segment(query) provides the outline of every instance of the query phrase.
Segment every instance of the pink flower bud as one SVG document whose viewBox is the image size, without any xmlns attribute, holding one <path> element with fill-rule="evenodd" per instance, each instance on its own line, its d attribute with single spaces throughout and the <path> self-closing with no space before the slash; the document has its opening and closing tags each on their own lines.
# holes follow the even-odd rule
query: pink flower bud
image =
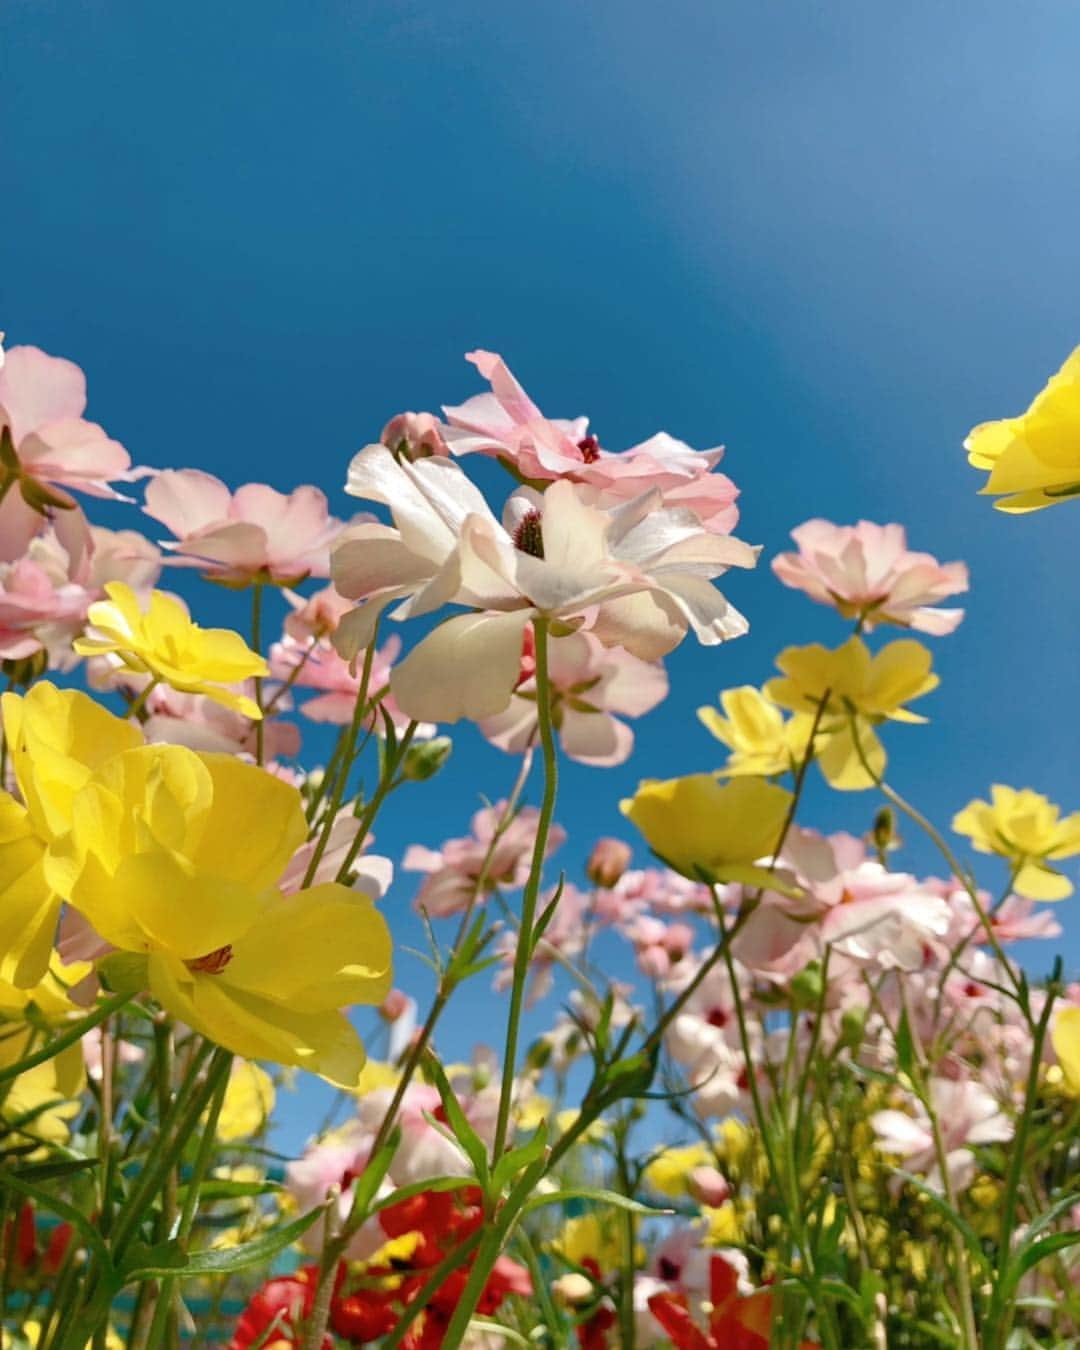
<svg viewBox="0 0 1080 1350">
<path fill-rule="evenodd" d="M 722 1205 L 731 1195 L 731 1188 L 727 1181 L 717 1168 L 709 1165 L 703 1165 L 693 1168 L 688 1177 L 688 1188 L 691 1195 L 698 1203 L 714 1207 Z"/>
<path fill-rule="evenodd" d="M 413 1001 L 402 990 L 392 989 L 379 1007 L 380 1016 L 389 1023 L 394 1023 L 408 1011 Z"/>
<path fill-rule="evenodd" d="M 630 847 L 622 841 L 612 838 L 601 838 L 595 845 L 589 858 L 586 870 L 588 878 L 596 886 L 607 889 L 613 887 L 620 879 L 630 864 L 632 853 Z"/>
</svg>

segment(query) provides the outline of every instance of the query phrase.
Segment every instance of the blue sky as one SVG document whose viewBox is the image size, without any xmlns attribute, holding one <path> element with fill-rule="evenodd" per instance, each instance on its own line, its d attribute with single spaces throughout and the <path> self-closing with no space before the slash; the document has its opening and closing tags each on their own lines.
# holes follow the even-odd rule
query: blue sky
<svg viewBox="0 0 1080 1350">
<path fill-rule="evenodd" d="M 905 522 L 914 546 L 972 565 L 968 620 L 934 648 L 943 687 L 922 704 L 933 724 L 890 732 L 891 777 L 940 822 L 996 779 L 1036 787 L 1076 808 L 1077 504 L 1010 520 L 980 499 L 960 445 L 973 422 L 1018 411 L 1080 339 L 1080 97 L 1075 86 L 1080 10 L 1056 0 L 793 4 L 786 0 L 588 0 L 526 4 L 238 0 L 168 5 L 137 0 L 8 0 L 1 15 L 3 144 L 2 319 L 10 342 L 28 341 L 81 362 L 90 377 L 91 412 L 145 464 L 206 467 L 233 483 L 319 481 L 343 514 L 346 461 L 396 411 L 460 401 L 481 386 L 461 354 L 478 345 L 500 351 L 551 415 L 588 413 L 606 446 L 626 446 L 662 427 L 696 445 L 727 444 L 725 468 L 743 488 L 741 535 L 776 553 L 792 527 L 813 514 Z M 558 814 L 576 841 L 564 851 L 573 870 L 595 836 L 619 829 L 617 799 L 640 778 L 710 767 L 718 759 L 692 712 L 723 686 L 766 678 L 776 651 L 791 642 L 842 639 L 841 621 L 777 584 L 766 566 L 726 588 L 752 622 L 752 635 L 717 652 L 686 644 L 670 662 L 674 696 L 639 729 L 637 754 L 623 770 L 567 769 Z M 502 791 L 514 765 L 463 728 L 451 767 L 377 831 L 385 851 L 462 832 L 478 792 Z M 868 794 L 836 798 L 814 788 L 809 819 L 862 829 L 874 807 Z M 1075 900 L 1062 906 L 1066 956 L 1077 965 L 1080 923 Z M 480 988 L 455 1025 L 462 1030 L 488 993 Z M 412 890 L 407 878 L 389 905 L 403 914 Z M 920 844 L 907 859 L 916 870 L 935 866 Z"/>
</svg>

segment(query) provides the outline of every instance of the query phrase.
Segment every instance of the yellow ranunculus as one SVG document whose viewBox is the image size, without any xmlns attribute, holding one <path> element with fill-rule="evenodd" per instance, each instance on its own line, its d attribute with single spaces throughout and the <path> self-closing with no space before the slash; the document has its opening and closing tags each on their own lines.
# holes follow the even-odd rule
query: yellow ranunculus
<svg viewBox="0 0 1080 1350">
<path fill-rule="evenodd" d="M 685 1146 L 665 1148 L 651 1159 L 642 1173 L 642 1178 L 653 1191 L 671 1198 L 682 1198 L 688 1193 L 688 1177 L 694 1168 L 702 1166 L 715 1166 L 715 1153 L 702 1142 Z"/>
<path fill-rule="evenodd" d="M 252 651 L 237 633 L 224 629 L 203 629 L 192 621 L 179 601 L 159 591 L 152 591 L 145 614 L 133 590 L 123 582 L 110 582 L 105 588 L 110 600 L 93 603 L 87 612 L 91 630 L 72 645 L 80 655 L 116 654 L 129 670 L 148 675 L 178 690 L 203 695 L 250 718 L 257 719 L 262 715 L 253 700 L 225 686 L 270 673 L 264 658 Z"/>
<path fill-rule="evenodd" d="M 70 832 L 51 843 L 45 859 L 46 876 L 56 891 L 84 914 L 101 936 L 121 950 L 147 955 L 146 983 L 156 1000 L 173 1015 L 239 1055 L 307 1068 L 346 1086 L 354 1086 L 364 1061 L 362 1044 L 341 1009 L 356 1003 L 379 1004 L 391 987 L 391 944 L 386 924 L 367 896 L 335 883 L 284 896 L 276 885 L 307 831 L 300 792 L 261 769 L 224 754 L 199 754 L 180 746 L 150 745 L 126 751 L 106 762 L 74 799 Z"/>
<path fill-rule="evenodd" d="M 1080 812 L 1060 819 L 1060 808 L 1042 795 L 1029 789 L 1018 790 L 995 784 L 991 790 L 991 803 L 976 799 L 954 817 L 953 830 L 971 838 L 973 847 L 980 853 L 993 853 L 1008 859 L 1019 869 L 1014 884 L 1017 893 L 1032 899 L 1048 901 L 1067 898 L 1074 890 L 1072 883 L 1048 864 L 1080 853 Z"/>
<path fill-rule="evenodd" d="M 1080 1098 L 1080 1006 L 1068 1006 L 1060 1009 L 1055 1016 L 1051 1034 L 1053 1047 L 1061 1068 L 1066 1092 L 1071 1096 Z"/>
<path fill-rule="evenodd" d="M 11 1128 L 19 1145 L 32 1140 L 47 1144 L 64 1144 L 69 1136 L 67 1122 L 82 1111 L 78 1098 L 86 1081 L 81 1047 L 77 1042 L 46 1061 L 18 1075 L 7 1087 L 0 1104 L 0 1134 Z M 90 971 L 85 962 L 62 966 L 54 954 L 50 968 L 40 982 L 32 988 L 21 988 L 0 979 L 0 1069 L 11 1066 L 27 1053 L 40 1047 L 41 1041 L 25 1018 L 27 1009 L 33 1004 L 39 1018 L 58 1025 L 69 1017 L 83 1015 L 84 1011 L 71 1002 L 66 991 Z"/>
<path fill-rule="evenodd" d="M 84 694 L 41 683 L 23 697 L 8 693 L 3 696 L 3 725 L 14 772 L 25 806 L 0 791 L 0 978 L 27 989 L 45 976 L 53 946 L 60 901 L 45 879 L 42 863 L 46 844 L 69 828 L 72 799 L 96 768 L 114 754 L 142 743 L 140 728 L 113 716 Z"/>
<path fill-rule="evenodd" d="M 259 1065 L 239 1058 L 233 1063 L 216 1129 L 217 1139 L 227 1143 L 250 1139 L 264 1129 L 274 1108 L 275 1094 L 273 1080 Z"/>
<path fill-rule="evenodd" d="M 621 803 L 621 811 L 637 826 L 654 852 L 677 871 L 696 879 L 704 876 L 714 881 L 738 881 L 754 884 L 771 881 L 770 873 L 754 864 L 775 851 L 792 798 L 789 792 L 760 778 L 744 777 L 722 786 L 712 774 L 700 774 L 663 781 L 649 779 L 641 783 L 635 796 Z"/>
<path fill-rule="evenodd" d="M 994 504 L 1000 510 L 1018 514 L 1052 505 L 1080 494 L 1080 348 L 1076 349 L 1033 401 L 1028 410 L 1019 417 L 984 423 L 972 429 L 964 444 L 971 464 L 990 473 L 981 493 L 991 495 L 1008 494 Z"/>
<path fill-rule="evenodd" d="M 869 788 L 884 772 L 887 756 L 873 728 L 887 719 L 919 724 L 927 720 L 903 706 L 937 687 L 940 678 L 931 671 L 931 654 L 923 644 L 910 638 L 893 641 L 872 656 L 862 639 L 854 636 L 834 651 L 817 644 L 787 648 L 776 661 L 784 676 L 768 681 L 764 692 L 780 706 L 799 713 L 813 713 L 825 702 L 825 714 L 821 726 L 823 741 L 819 756 L 822 772 L 833 787 L 844 790 Z M 859 750 L 873 773 L 868 773 L 861 762 Z"/>
<path fill-rule="evenodd" d="M 767 776 L 793 771 L 804 758 L 813 717 L 798 713 L 786 721 L 780 709 L 755 687 L 747 685 L 723 691 L 720 700 L 725 716 L 711 706 L 699 708 L 698 717 L 712 735 L 728 747 L 731 754 L 722 772 L 728 776 L 747 775 Z"/>
</svg>

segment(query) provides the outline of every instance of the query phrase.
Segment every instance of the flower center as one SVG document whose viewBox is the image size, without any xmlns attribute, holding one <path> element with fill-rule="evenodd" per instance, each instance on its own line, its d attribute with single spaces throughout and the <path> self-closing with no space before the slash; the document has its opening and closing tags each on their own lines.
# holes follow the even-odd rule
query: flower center
<svg viewBox="0 0 1080 1350">
<path fill-rule="evenodd" d="M 193 971 L 215 975 L 220 974 L 231 961 L 233 954 L 231 945 L 225 945 L 197 959 L 186 962 L 187 967 Z"/>
<path fill-rule="evenodd" d="M 582 455 L 583 461 L 587 464 L 592 464 L 600 458 L 600 448 L 598 439 L 595 435 L 589 434 L 579 441 L 577 447 Z"/>
<path fill-rule="evenodd" d="M 512 537 L 515 548 L 538 559 L 544 559 L 544 549 L 542 529 L 542 513 L 535 509 L 528 512 L 517 525 Z"/>
</svg>

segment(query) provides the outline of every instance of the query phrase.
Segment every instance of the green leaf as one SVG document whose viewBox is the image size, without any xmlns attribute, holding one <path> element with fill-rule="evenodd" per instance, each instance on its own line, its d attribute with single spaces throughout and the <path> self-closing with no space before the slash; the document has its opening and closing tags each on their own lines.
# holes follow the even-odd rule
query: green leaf
<svg viewBox="0 0 1080 1350">
<path fill-rule="evenodd" d="M 94 1224 L 82 1213 L 69 1204 L 32 1182 L 26 1181 L 16 1174 L 0 1171 L 0 1193 L 6 1187 L 34 1201 L 42 1207 L 72 1225 L 101 1265 L 107 1281 L 112 1276 L 112 1263 L 106 1244 Z"/>
<path fill-rule="evenodd" d="M 535 953 L 539 942 L 554 916 L 564 892 L 565 882 L 565 876 L 561 874 L 552 898 L 544 908 L 534 923 L 530 953 L 530 959 Z"/>
<path fill-rule="evenodd" d="M 429 1052 L 424 1059 L 424 1070 L 434 1081 L 445 1111 L 450 1132 L 472 1163 L 477 1177 L 486 1191 L 489 1175 L 487 1148 L 469 1122 L 440 1063 L 435 1055 Z"/>
<path fill-rule="evenodd" d="M 1014 1263 L 1008 1277 L 1008 1285 L 1010 1289 L 1029 1271 L 1050 1255 L 1080 1243 L 1080 1230 L 1052 1234 L 1031 1244 Z"/>
<path fill-rule="evenodd" d="M 674 1210 L 657 1208 L 610 1190 L 585 1186 L 573 1186 L 537 1195 L 526 1201 L 522 1213 L 531 1213 L 545 1206 L 563 1204 L 571 1200 L 584 1199 L 599 1204 L 608 1205 L 638 1215 L 649 1216 L 672 1215 Z"/>
<path fill-rule="evenodd" d="M 234 1198 L 257 1197 L 269 1194 L 280 1194 L 284 1189 L 280 1183 L 268 1180 L 246 1182 L 211 1178 L 203 1182 L 199 1188 L 199 1197 L 201 1201 L 208 1202 Z M 188 1191 L 188 1185 L 182 1185 L 177 1188 L 177 1200 L 182 1205 Z"/>
<path fill-rule="evenodd" d="M 447 1192 L 455 1190 L 471 1188 L 475 1186 L 475 1178 L 462 1176 L 454 1177 L 447 1176 L 425 1180 L 407 1185 L 396 1190 L 389 1196 L 382 1198 L 371 1206 L 371 1213 L 374 1214 L 423 1193 L 432 1192 Z"/>
<path fill-rule="evenodd" d="M 279 1253 L 295 1243 L 321 1218 L 325 1210 L 321 1207 L 287 1224 L 278 1226 L 247 1242 L 228 1249 L 199 1252 L 188 1256 L 181 1266 L 172 1265 L 171 1252 L 164 1251 L 170 1244 L 152 1250 L 163 1252 L 169 1263 L 141 1265 L 124 1269 L 124 1283 L 138 1282 L 151 1278 L 171 1278 L 186 1279 L 225 1275 L 252 1268 L 266 1266 Z"/>
<path fill-rule="evenodd" d="M 898 1068 L 910 1078 L 914 1069 L 915 1061 L 914 1041 L 906 1008 L 901 1013 L 895 1039 Z"/>
<path fill-rule="evenodd" d="M 510 1150 L 500 1158 L 492 1173 L 490 1185 L 490 1192 L 493 1197 L 500 1197 L 510 1182 L 522 1171 L 544 1155 L 548 1144 L 548 1126 L 545 1119 L 526 1143 Z"/>
<path fill-rule="evenodd" d="M 33 1182 L 53 1179 L 70 1175 L 97 1166 L 101 1159 L 95 1158 L 74 1158 L 31 1165 L 20 1169 L 15 1173 L 20 1179 Z"/>
<path fill-rule="evenodd" d="M 367 1214 L 382 1182 L 387 1174 L 401 1140 L 401 1129 L 395 1127 L 374 1157 L 370 1159 L 355 1183 L 350 1217 L 354 1215 Z"/>
</svg>

